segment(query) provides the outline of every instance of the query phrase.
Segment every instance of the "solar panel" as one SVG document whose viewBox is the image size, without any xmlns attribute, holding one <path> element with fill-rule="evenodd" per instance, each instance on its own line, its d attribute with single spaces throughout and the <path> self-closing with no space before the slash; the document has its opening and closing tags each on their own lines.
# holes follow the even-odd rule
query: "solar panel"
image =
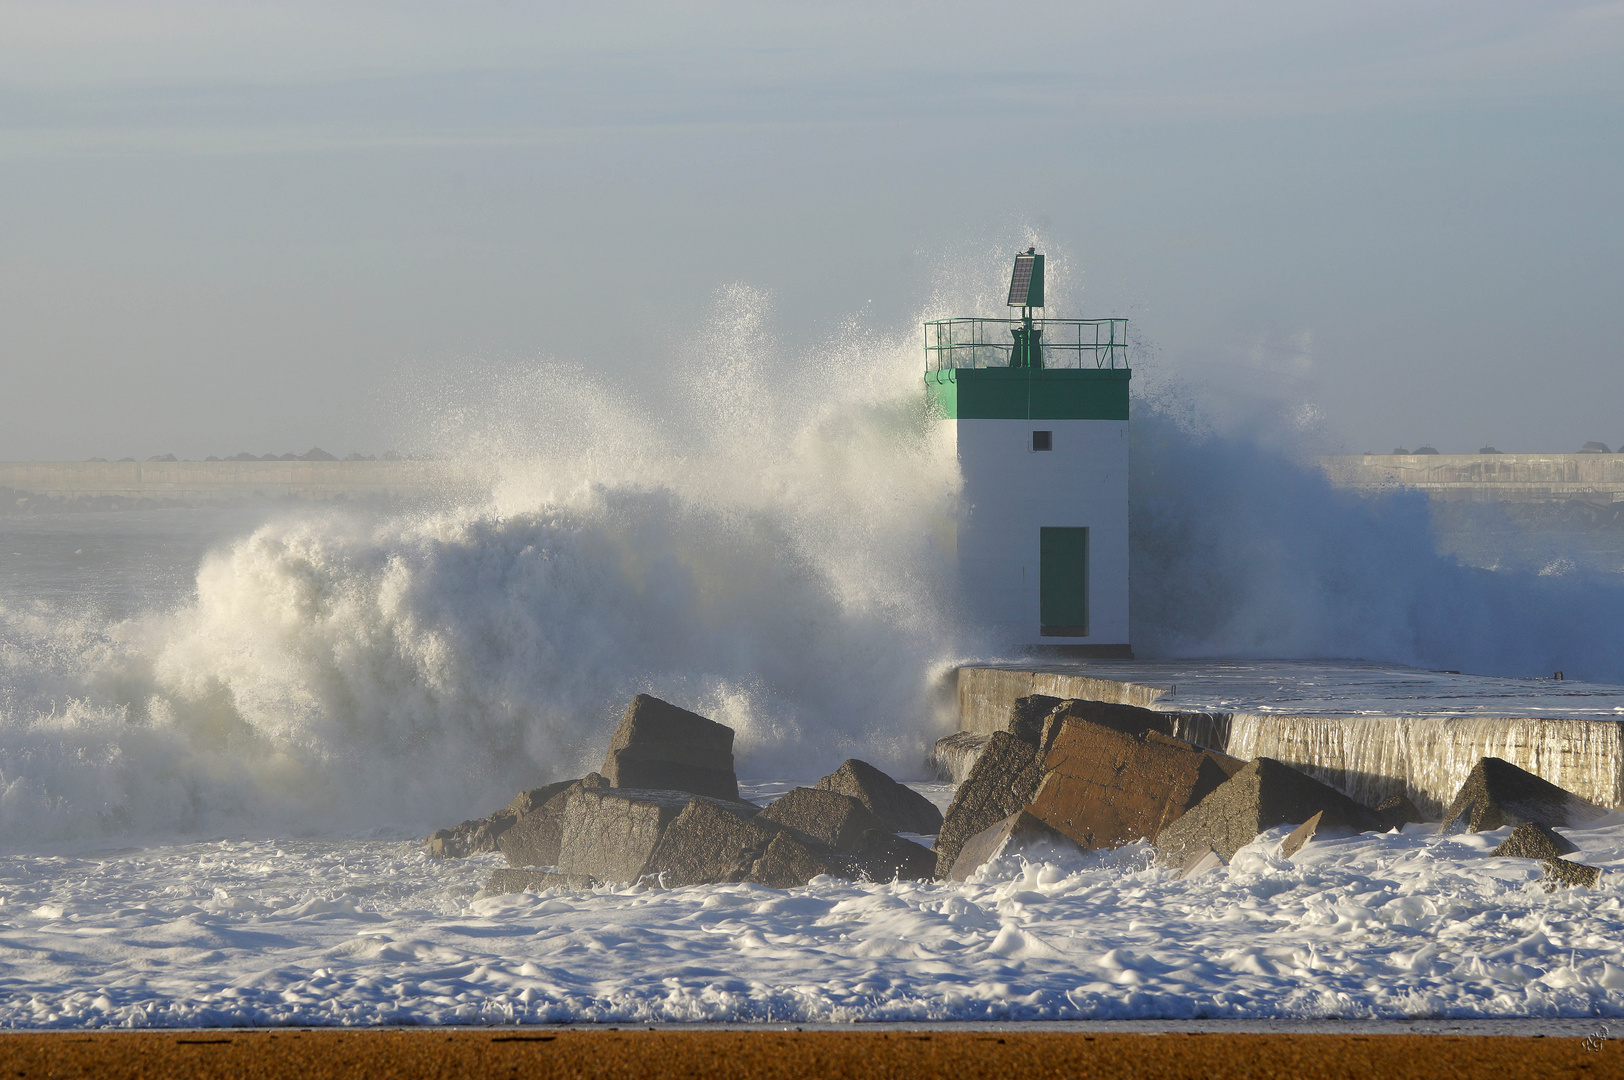
<svg viewBox="0 0 1624 1080">
<path fill-rule="evenodd" d="M 1043 256 L 1034 252 L 1016 255 L 1007 304 L 1012 307 L 1043 307 Z"/>
</svg>

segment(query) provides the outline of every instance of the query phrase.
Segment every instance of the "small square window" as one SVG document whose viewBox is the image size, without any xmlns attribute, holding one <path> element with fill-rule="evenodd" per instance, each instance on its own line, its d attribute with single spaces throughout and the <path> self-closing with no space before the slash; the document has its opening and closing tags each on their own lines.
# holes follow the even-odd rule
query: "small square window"
<svg viewBox="0 0 1624 1080">
<path fill-rule="evenodd" d="M 1031 447 L 1033 451 L 1052 451 L 1052 432 L 1047 430 L 1036 430 L 1031 432 Z"/>
</svg>

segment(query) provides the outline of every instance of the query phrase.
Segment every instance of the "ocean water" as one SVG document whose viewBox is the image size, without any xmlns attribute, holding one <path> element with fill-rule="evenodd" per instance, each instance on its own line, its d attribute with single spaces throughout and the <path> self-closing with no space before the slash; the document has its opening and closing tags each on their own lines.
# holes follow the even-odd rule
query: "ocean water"
<svg viewBox="0 0 1624 1080">
<path fill-rule="evenodd" d="M 428 831 L 497 809 L 517 790 L 595 768 L 628 698 L 654 692 L 735 727 L 740 774 L 760 797 L 825 774 L 853 755 L 923 785 L 925 749 L 954 725 L 946 677 L 959 662 L 1012 655 L 959 605 L 948 583 L 959 482 L 950 444 L 922 410 L 916 338 L 847 327 L 804 357 L 775 340 L 766 297 L 725 289 L 693 355 L 675 358 L 659 387 L 622 386 L 552 362 L 461 380 L 417 424 L 444 451 L 478 456 L 498 478 L 492 488 L 389 509 L 286 504 L 83 513 L 0 513 L 0 1023 L 18 1025 L 1185 1016 L 1586 1015 L 1624 1011 L 1618 886 L 1547 896 L 1526 864 L 1484 858 L 1496 836 L 1447 839 L 1411 832 L 1319 844 L 1286 861 L 1263 839 L 1229 870 L 1186 883 L 1149 866 L 1143 847 L 1076 861 L 1004 860 L 967 885 L 818 883 L 789 893 L 739 886 L 484 898 L 491 857 L 439 864 L 415 847 Z M 1136 404 L 1133 557 L 1136 648 L 1151 656 L 1370 660 L 1512 677 L 1548 673 L 1624 684 L 1624 580 L 1597 566 L 1483 568 L 1442 549 L 1423 501 L 1338 493 L 1292 450 L 1191 422 L 1151 393 Z M 1624 832 L 1608 823 L 1572 834 L 1590 862 L 1624 865 Z"/>
</svg>

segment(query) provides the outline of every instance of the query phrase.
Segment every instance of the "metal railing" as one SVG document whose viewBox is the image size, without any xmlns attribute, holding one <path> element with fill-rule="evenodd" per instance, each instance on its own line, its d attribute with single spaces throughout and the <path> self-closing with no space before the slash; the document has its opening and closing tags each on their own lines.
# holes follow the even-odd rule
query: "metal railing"
<svg viewBox="0 0 1624 1080">
<path fill-rule="evenodd" d="M 927 371 L 963 368 L 1011 367 L 1015 339 L 1013 331 L 1024 325 L 1022 319 L 954 318 L 928 321 L 924 324 Z M 1127 319 L 1115 318 L 1090 320 L 1032 319 L 1033 328 L 1041 331 L 1041 366 L 1047 368 L 1113 368 L 1127 366 Z"/>
</svg>

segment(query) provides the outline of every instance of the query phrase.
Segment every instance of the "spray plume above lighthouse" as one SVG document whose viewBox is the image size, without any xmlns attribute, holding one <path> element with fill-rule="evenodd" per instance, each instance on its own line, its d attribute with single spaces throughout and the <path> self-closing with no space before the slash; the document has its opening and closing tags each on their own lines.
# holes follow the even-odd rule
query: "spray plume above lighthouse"
<svg viewBox="0 0 1624 1080">
<path fill-rule="evenodd" d="M 1030 248 L 1014 257 L 1007 307 L 1020 310 L 1017 318 L 954 317 L 925 322 L 926 391 L 933 408 L 953 430 L 963 482 L 955 549 L 962 594 L 972 617 L 1000 630 L 1010 644 L 1084 656 L 1130 657 L 1128 574 L 1129 380 L 1125 319 L 1064 319 L 1044 317 L 1044 255 Z"/>
</svg>

